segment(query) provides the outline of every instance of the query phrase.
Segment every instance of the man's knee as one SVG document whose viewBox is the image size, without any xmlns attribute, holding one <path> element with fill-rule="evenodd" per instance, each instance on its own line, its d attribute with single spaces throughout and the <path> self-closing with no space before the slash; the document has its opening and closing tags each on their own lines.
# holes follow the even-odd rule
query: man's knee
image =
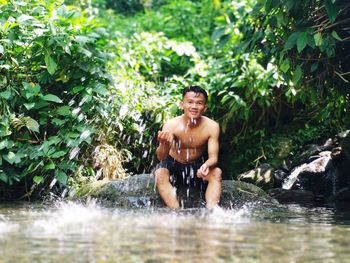
<svg viewBox="0 0 350 263">
<path fill-rule="evenodd" d="M 211 178 L 209 179 L 211 180 L 219 182 L 223 181 L 222 180 L 222 170 L 219 168 L 217 167 L 213 169 Z"/>
</svg>

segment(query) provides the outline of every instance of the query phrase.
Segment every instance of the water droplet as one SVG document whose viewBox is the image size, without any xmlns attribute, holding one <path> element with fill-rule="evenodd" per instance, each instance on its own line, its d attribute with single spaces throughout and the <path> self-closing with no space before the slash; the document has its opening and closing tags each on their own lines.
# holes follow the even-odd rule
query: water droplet
<svg viewBox="0 0 350 263">
<path fill-rule="evenodd" d="M 81 141 L 84 140 L 90 136 L 91 132 L 88 130 L 86 130 L 82 132 L 80 136 L 80 139 Z"/>
<path fill-rule="evenodd" d="M 145 158 L 148 156 L 148 152 L 149 151 L 145 150 L 142 157 Z"/>
<path fill-rule="evenodd" d="M 95 176 L 96 180 L 100 179 L 102 175 L 102 168 L 97 171 Z"/>
<path fill-rule="evenodd" d="M 56 184 L 57 180 L 55 177 L 51 182 L 49 187 L 50 189 Z"/>
<path fill-rule="evenodd" d="M 193 178 L 194 178 L 194 170 L 191 166 L 190 171 L 190 177 Z"/>
<path fill-rule="evenodd" d="M 82 108 L 78 107 L 72 110 L 72 115 L 76 116 L 77 115 L 78 115 L 81 109 Z"/>
<path fill-rule="evenodd" d="M 119 117 L 122 118 L 127 114 L 128 110 L 128 106 L 125 104 L 121 106 L 119 112 Z"/>
<path fill-rule="evenodd" d="M 70 152 L 69 158 L 70 160 L 76 157 L 80 150 L 80 148 L 78 147 L 74 147 Z"/>
</svg>

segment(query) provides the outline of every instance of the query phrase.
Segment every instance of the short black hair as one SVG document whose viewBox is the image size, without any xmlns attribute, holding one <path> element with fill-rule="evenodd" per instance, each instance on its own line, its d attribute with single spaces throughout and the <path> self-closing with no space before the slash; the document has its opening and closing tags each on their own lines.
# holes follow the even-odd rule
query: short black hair
<svg viewBox="0 0 350 263">
<path fill-rule="evenodd" d="M 193 92 L 197 94 L 203 94 L 205 98 L 205 102 L 207 102 L 208 98 L 208 94 L 207 93 L 202 87 L 198 86 L 191 86 L 184 88 L 182 92 L 183 98 L 185 97 L 186 93 L 191 92 Z"/>
</svg>

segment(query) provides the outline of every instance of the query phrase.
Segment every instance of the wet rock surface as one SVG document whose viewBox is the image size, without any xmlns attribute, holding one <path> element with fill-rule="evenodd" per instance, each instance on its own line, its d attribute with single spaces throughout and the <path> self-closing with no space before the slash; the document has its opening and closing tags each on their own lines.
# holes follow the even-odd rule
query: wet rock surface
<svg viewBox="0 0 350 263">
<path fill-rule="evenodd" d="M 84 197 L 95 198 L 114 206 L 129 208 L 154 207 L 164 207 L 164 204 L 161 199 L 155 188 L 154 176 L 147 174 L 141 174 L 128 177 L 127 179 L 115 180 L 108 181 L 108 180 L 97 181 L 92 183 L 86 184 L 79 188 L 75 194 L 76 197 Z M 248 202 L 271 203 L 278 203 L 275 199 L 271 197 L 264 191 L 255 185 L 243 182 L 230 180 L 223 180 L 222 185 L 222 193 L 220 206 L 227 208 L 236 207 L 240 207 Z M 183 208 L 198 207 L 204 207 L 205 205 L 204 201 L 201 197 L 201 193 L 195 189 L 192 188 L 188 189 L 179 189 L 178 194 Z"/>
<path fill-rule="evenodd" d="M 238 207 L 250 202 L 266 203 L 270 204 L 278 201 L 282 203 L 301 203 L 315 205 L 333 204 L 339 202 L 350 202 L 350 129 L 327 140 L 321 145 L 312 144 L 306 146 L 303 152 L 291 160 L 285 160 L 281 166 L 275 168 L 267 164 L 263 164 L 255 169 L 246 172 L 238 176 L 239 181 L 229 180 L 222 180 L 222 194 L 220 204 L 224 208 Z M 109 181 L 103 180 L 83 185 L 74 195 L 78 197 L 90 197 L 105 201 L 115 206 L 131 208 L 140 207 L 165 207 L 155 188 L 154 176 L 148 174 L 141 174 L 122 179 Z M 201 207 L 205 206 L 203 195 L 197 189 L 179 188 L 178 193 L 181 206 L 185 208 L 190 207 Z"/>
<path fill-rule="evenodd" d="M 311 203 L 316 204 L 328 204 L 340 201 L 350 201 L 350 131 L 348 130 L 328 139 L 321 145 L 312 144 L 306 145 L 303 151 L 291 160 L 285 160 L 281 166 L 274 169 L 265 165 L 257 168 L 238 176 L 240 180 L 254 183 L 259 186 L 264 186 L 264 189 L 272 196 L 281 202 Z M 271 176 L 266 179 L 260 171 L 271 171 Z M 269 184 L 273 186 L 269 189 L 265 188 Z"/>
</svg>

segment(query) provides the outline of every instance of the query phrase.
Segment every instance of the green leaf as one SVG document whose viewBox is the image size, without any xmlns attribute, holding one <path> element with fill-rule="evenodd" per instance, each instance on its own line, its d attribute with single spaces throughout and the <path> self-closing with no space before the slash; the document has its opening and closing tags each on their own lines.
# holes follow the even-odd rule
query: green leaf
<svg viewBox="0 0 350 263">
<path fill-rule="evenodd" d="M 311 72 L 315 72 L 317 70 L 318 66 L 318 62 L 314 63 L 313 63 L 311 67 Z"/>
<path fill-rule="evenodd" d="M 296 70 L 295 71 L 293 76 L 293 80 L 292 80 L 295 85 L 298 83 L 302 75 L 302 70 L 300 66 L 297 66 Z"/>
<path fill-rule="evenodd" d="M 35 105 L 35 103 L 25 103 L 22 105 L 24 105 L 27 110 L 28 110 L 32 109 Z"/>
<path fill-rule="evenodd" d="M 65 122 L 66 124 L 66 120 L 62 120 L 55 118 L 53 120 L 52 118 L 52 123 L 56 125 L 57 126 L 62 126 Z"/>
<path fill-rule="evenodd" d="M 226 34 L 228 35 L 224 35 L 220 40 L 218 44 L 218 45 L 221 49 L 227 42 L 231 40 L 231 34 Z"/>
<path fill-rule="evenodd" d="M 86 88 L 83 86 L 77 86 L 73 88 L 72 91 L 74 94 L 79 92 L 84 89 Z"/>
<path fill-rule="evenodd" d="M 60 151 L 56 152 L 49 156 L 52 158 L 58 158 L 63 156 L 67 153 L 64 151 Z"/>
<path fill-rule="evenodd" d="M 339 8 L 336 4 L 335 1 L 329 0 L 325 0 L 325 5 L 327 13 L 328 16 L 331 22 L 334 22 L 339 14 Z"/>
<path fill-rule="evenodd" d="M 68 106 L 62 106 L 58 108 L 57 111 L 58 114 L 64 116 L 71 115 L 71 108 Z"/>
<path fill-rule="evenodd" d="M 225 27 L 223 27 L 215 29 L 211 36 L 211 40 L 214 41 L 221 38 L 225 33 L 226 29 Z"/>
<path fill-rule="evenodd" d="M 265 8 L 266 12 L 270 12 L 269 11 L 277 6 L 279 5 L 277 4 L 281 1 L 273 0 L 267 0 L 265 3 Z"/>
<path fill-rule="evenodd" d="M 288 50 L 292 48 L 293 48 L 293 47 L 296 43 L 299 36 L 300 32 L 295 32 L 291 34 L 288 38 L 284 46 L 284 50 Z"/>
<path fill-rule="evenodd" d="M 6 91 L 0 92 L 0 97 L 1 97 L 7 100 L 11 97 L 11 92 L 7 90 Z"/>
<path fill-rule="evenodd" d="M 4 54 L 4 48 L 1 44 L 0 47 L 0 54 Z"/>
<path fill-rule="evenodd" d="M 45 170 L 52 170 L 56 168 L 55 164 L 51 161 L 42 168 Z"/>
<path fill-rule="evenodd" d="M 42 99 L 46 101 L 56 102 L 57 103 L 61 103 L 63 102 L 60 98 L 55 95 L 51 94 L 48 94 L 42 97 Z"/>
<path fill-rule="evenodd" d="M 5 159 L 9 164 L 15 164 L 13 163 L 17 164 L 20 163 L 21 159 L 19 156 L 20 155 L 17 155 L 14 153 L 10 151 L 7 155 L 4 155 L 2 156 L 4 160 Z"/>
<path fill-rule="evenodd" d="M 336 31 L 332 31 L 332 33 L 331 33 L 333 37 L 334 38 L 340 41 L 342 41 L 342 40 L 339 36 Z"/>
<path fill-rule="evenodd" d="M 56 178 L 61 184 L 66 185 L 68 178 L 67 174 L 64 172 L 60 170 L 56 170 L 58 171 L 55 171 L 55 176 Z"/>
<path fill-rule="evenodd" d="M 56 63 L 49 54 L 46 54 L 45 57 L 45 63 L 48 71 L 50 75 L 52 75 L 56 72 L 57 68 L 57 64 Z"/>
<path fill-rule="evenodd" d="M 5 149 L 3 148 L 7 148 L 8 141 L 6 140 L 2 140 L 4 141 L 0 141 L 0 150 Z"/>
<path fill-rule="evenodd" d="M 321 46 L 323 42 L 322 34 L 319 32 L 315 34 L 314 37 L 315 42 L 316 46 Z"/>
<path fill-rule="evenodd" d="M 29 117 L 26 117 L 26 127 L 30 130 L 36 132 L 40 133 L 39 132 L 39 126 L 38 122 L 33 119 Z"/>
<path fill-rule="evenodd" d="M 299 34 L 297 41 L 297 49 L 299 53 L 306 47 L 308 40 L 308 34 L 307 32 L 303 32 Z"/>
<path fill-rule="evenodd" d="M 289 61 L 288 59 L 285 59 L 282 64 L 281 66 L 281 70 L 285 73 L 289 70 L 290 66 Z"/>
<path fill-rule="evenodd" d="M 33 182 L 37 184 L 39 184 L 43 182 L 44 180 L 43 176 L 34 176 L 33 178 Z"/>
<path fill-rule="evenodd" d="M 0 172 L 0 180 L 6 183 L 9 183 L 9 179 L 8 175 L 4 172 Z"/>
</svg>

